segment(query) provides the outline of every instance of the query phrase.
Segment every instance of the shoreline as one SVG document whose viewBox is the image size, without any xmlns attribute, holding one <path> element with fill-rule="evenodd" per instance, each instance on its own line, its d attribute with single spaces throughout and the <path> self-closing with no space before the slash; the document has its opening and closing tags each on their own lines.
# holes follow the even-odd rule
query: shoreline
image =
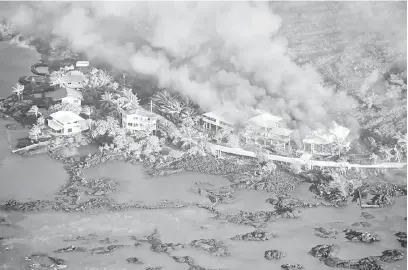
<svg viewBox="0 0 408 270">
<path fill-rule="evenodd" d="M 161 154 L 155 155 L 156 162 L 108 151 L 99 152 L 82 157 L 64 157 L 48 146 L 23 152 L 18 154 L 24 156 L 48 155 L 53 159 L 63 164 L 69 177 L 67 183 L 59 190 L 58 197 L 53 200 L 40 200 L 25 202 L 11 200 L 0 206 L 0 210 L 7 212 L 38 213 L 54 212 L 63 213 L 86 213 L 90 214 L 122 212 L 134 210 L 149 210 L 193 208 L 204 209 L 213 216 L 214 220 L 236 225 L 243 225 L 255 231 L 250 233 L 234 236 L 238 239 L 249 241 L 265 241 L 272 237 L 262 230 L 272 223 L 282 219 L 300 219 L 304 213 L 298 209 L 324 207 L 340 208 L 356 202 L 354 194 L 343 195 L 338 187 L 331 187 L 329 183 L 335 181 L 332 177 L 317 170 L 313 170 L 296 174 L 287 165 L 277 165 L 276 171 L 270 176 L 260 175 L 256 159 L 230 156 L 220 159 L 211 156 L 187 157 L 171 160 L 166 166 L 160 163 Z M 141 166 L 148 175 L 162 177 L 187 171 L 222 176 L 230 182 L 229 188 L 203 189 L 194 191 L 208 199 L 208 204 L 191 204 L 181 201 L 165 202 L 152 205 L 118 203 L 108 195 L 115 191 L 117 183 L 109 179 L 96 179 L 90 182 L 84 176 L 84 171 L 95 166 L 100 166 L 113 161 L 124 162 Z M 393 250 L 366 258 L 355 260 L 342 260 L 332 255 L 332 249 L 340 249 L 326 244 L 312 247 L 311 256 L 320 258 L 326 266 L 376 267 L 389 261 L 404 259 L 404 255 Z M 267 211 L 243 211 L 233 214 L 215 208 L 219 205 L 228 204 L 234 201 L 235 190 L 252 190 L 269 191 L 270 197 L 265 203 L 272 205 L 275 210 Z M 393 204 L 393 198 L 407 195 L 406 186 L 389 183 L 369 183 L 360 192 L 366 195 L 365 201 L 379 208 L 386 208 Z M 207 252 L 214 256 L 230 256 L 226 247 L 221 241 L 213 239 L 197 239 L 187 245 Z M 173 251 L 183 248 L 184 244 L 178 243 L 164 243 L 155 232 L 145 238 L 136 241 L 150 245 L 152 251 L 168 255 Z M 318 197 L 319 202 L 310 202 L 292 197 L 291 193 L 302 181 L 310 184 L 310 192 Z M 28 257 L 32 261 L 47 259 L 60 268 L 69 264 L 61 258 L 59 262 L 54 255 L 32 255 Z M 210 270 L 196 264 L 191 257 L 171 256 L 177 262 L 189 264 L 190 269 Z M 124 245 L 112 244 L 104 248 L 88 250 L 93 254 L 111 254 L 114 250 L 125 247 Z M 265 260 L 278 260 L 285 255 L 277 250 L 266 250 Z M 58 253 L 78 251 L 79 245 L 62 248 Z M 295 265 L 282 267 L 284 269 L 303 269 Z M 331 232 L 323 230 L 322 235 L 331 238 Z M 356 230 L 356 241 L 364 242 Z M 347 172 L 352 178 L 357 172 Z M 80 199 L 87 196 L 93 197 L 84 201 Z M 138 258 L 128 260 L 137 264 Z M 92 190 L 83 192 L 82 187 Z"/>
</svg>

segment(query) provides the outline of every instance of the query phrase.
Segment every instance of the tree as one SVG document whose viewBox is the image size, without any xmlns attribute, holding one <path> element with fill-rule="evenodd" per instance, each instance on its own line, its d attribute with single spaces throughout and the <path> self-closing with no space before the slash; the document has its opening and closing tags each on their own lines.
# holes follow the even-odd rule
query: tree
<svg viewBox="0 0 408 270">
<path fill-rule="evenodd" d="M 30 129 L 29 133 L 30 137 L 32 137 L 37 141 L 38 141 L 38 137 L 42 132 L 40 126 L 36 125 L 35 125 Z"/>
<path fill-rule="evenodd" d="M 90 106 L 84 106 L 82 109 L 82 113 L 88 116 L 88 118 L 89 120 L 91 115 L 94 111 L 94 108 L 93 108 Z"/>
<path fill-rule="evenodd" d="M 161 145 L 160 147 L 160 142 L 158 137 L 154 136 L 150 136 L 144 140 L 144 147 L 142 153 L 144 156 L 148 157 L 152 154 L 160 152 L 162 149 Z"/>
<path fill-rule="evenodd" d="M 13 86 L 13 90 L 12 93 L 16 94 L 18 98 L 18 100 L 23 99 L 22 96 L 23 96 L 24 86 L 19 83 L 16 83 L 14 87 Z"/>
<path fill-rule="evenodd" d="M 404 153 L 406 153 L 407 149 L 407 133 L 403 134 L 399 132 L 398 132 L 396 136 L 394 137 L 397 139 L 397 143 L 401 148 Z"/>
<path fill-rule="evenodd" d="M 45 120 L 43 116 L 41 116 L 37 118 L 37 125 L 41 127 L 41 128 L 45 127 Z"/>
<path fill-rule="evenodd" d="M 394 151 L 394 157 L 397 162 L 401 162 L 403 155 L 400 150 L 400 149 L 397 148 L 397 145 L 395 145 L 393 149 Z"/>
<path fill-rule="evenodd" d="M 74 113 L 79 115 L 81 113 L 82 109 L 82 107 L 81 106 L 77 104 L 65 103 L 59 103 L 50 107 L 48 111 L 50 114 L 59 111 L 69 111 L 74 112 Z"/>
<path fill-rule="evenodd" d="M 66 72 L 62 67 L 60 70 L 52 72 L 49 77 L 51 87 L 52 86 L 57 85 L 57 86 L 62 87 L 65 85 L 66 81 Z"/>
<path fill-rule="evenodd" d="M 380 148 L 380 152 L 384 154 L 385 156 L 385 161 L 390 162 L 393 157 L 392 152 L 391 154 L 392 149 L 386 146 L 381 146 Z"/>
<path fill-rule="evenodd" d="M 39 114 L 40 115 L 42 114 L 39 112 L 39 108 L 35 105 L 34 105 L 29 109 L 28 113 L 34 113 L 37 118 Z"/>
<path fill-rule="evenodd" d="M 183 110 L 185 107 L 182 101 L 180 101 L 179 97 L 180 96 L 171 94 L 168 90 L 165 89 L 159 92 L 158 92 L 153 95 L 152 100 L 155 109 L 166 116 L 168 116 L 173 122 L 178 123 L 180 119 L 180 115 Z"/>
<path fill-rule="evenodd" d="M 101 108 L 109 111 L 117 106 L 115 104 L 114 101 L 114 94 L 111 92 L 106 92 L 101 95 L 101 102 L 102 100 Z"/>
</svg>

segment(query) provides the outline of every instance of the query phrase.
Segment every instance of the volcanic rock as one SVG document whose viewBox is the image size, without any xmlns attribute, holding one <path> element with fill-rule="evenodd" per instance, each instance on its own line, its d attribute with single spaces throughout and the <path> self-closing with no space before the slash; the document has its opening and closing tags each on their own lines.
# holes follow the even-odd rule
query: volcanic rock
<svg viewBox="0 0 408 270">
<path fill-rule="evenodd" d="M 274 234 L 270 233 L 260 230 L 255 230 L 255 231 L 244 234 L 240 234 L 235 236 L 230 239 L 232 240 L 236 240 L 255 241 L 266 241 L 276 237 Z"/>
<path fill-rule="evenodd" d="M 281 265 L 281 268 L 285 270 L 299 270 L 304 269 L 304 266 L 303 266 L 299 264 L 283 264 L 285 265 Z"/>
<path fill-rule="evenodd" d="M 215 256 L 229 256 L 230 254 L 225 244 L 221 241 L 220 241 L 213 239 L 201 239 L 197 240 L 193 240 L 190 244 L 190 246 L 191 246 L 198 249 L 204 250 Z"/>
<path fill-rule="evenodd" d="M 70 245 L 70 246 L 56 250 L 56 251 L 53 252 L 57 253 L 74 252 L 85 252 L 87 251 L 86 248 L 82 247 L 77 247 L 73 245 Z"/>
<path fill-rule="evenodd" d="M 268 260 L 278 260 L 286 256 L 284 253 L 277 250 L 266 250 L 264 254 L 264 258 Z"/>
<path fill-rule="evenodd" d="M 127 258 L 126 261 L 131 264 L 143 264 L 143 262 L 139 259 L 136 257 L 129 257 L 131 258 Z"/>
<path fill-rule="evenodd" d="M 348 229 L 344 231 L 346 235 L 345 238 L 346 238 L 351 241 L 357 241 L 367 243 L 377 242 L 380 241 L 377 235 L 369 233 L 370 232 L 359 232 L 349 229 Z"/>
</svg>

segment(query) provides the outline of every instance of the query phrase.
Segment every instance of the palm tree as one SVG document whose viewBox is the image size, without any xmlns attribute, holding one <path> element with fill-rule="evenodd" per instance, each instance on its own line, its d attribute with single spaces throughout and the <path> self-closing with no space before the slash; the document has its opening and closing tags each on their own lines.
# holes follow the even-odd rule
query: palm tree
<svg viewBox="0 0 408 270">
<path fill-rule="evenodd" d="M 37 118 L 39 113 L 41 116 L 41 112 L 39 112 L 39 108 L 35 105 L 33 105 L 29 110 L 28 112 L 30 113 L 34 113 Z"/>
<path fill-rule="evenodd" d="M 124 108 L 131 109 L 136 109 L 140 107 L 139 104 L 140 100 L 138 99 L 136 94 L 133 93 L 132 89 L 128 88 L 124 88 L 122 92 L 125 99 L 125 103 Z"/>
<path fill-rule="evenodd" d="M 380 152 L 385 154 L 385 161 L 391 161 L 391 160 L 393 157 L 392 152 L 391 154 L 392 149 L 386 146 L 381 146 L 380 148 Z"/>
<path fill-rule="evenodd" d="M 402 150 L 406 152 L 407 148 L 407 133 L 403 134 L 401 133 L 399 131 L 395 137 L 397 140 L 397 144 L 399 144 Z"/>
<path fill-rule="evenodd" d="M 185 107 L 183 103 L 179 100 L 179 96 L 177 95 L 172 95 L 169 91 L 165 90 L 163 90 L 153 95 L 152 100 L 156 109 L 160 112 L 171 117 L 172 120 L 178 122 L 181 113 Z"/>
<path fill-rule="evenodd" d="M 36 141 L 38 141 L 38 137 L 41 133 L 42 132 L 40 127 L 38 125 L 34 125 L 29 132 L 29 135 L 35 138 Z"/>
<path fill-rule="evenodd" d="M 393 149 L 394 151 L 394 157 L 397 162 L 401 162 L 402 158 L 402 156 L 403 156 L 401 152 L 397 147 L 397 145 L 395 145 Z"/>
<path fill-rule="evenodd" d="M 101 107 L 104 109 L 110 109 L 114 103 L 114 96 L 112 92 L 106 92 L 100 96 L 102 101 Z"/>
<path fill-rule="evenodd" d="M 64 70 L 62 69 L 60 69 L 60 70 L 52 72 L 49 77 L 50 82 L 51 84 L 49 85 L 53 86 L 56 85 L 62 87 L 65 85 L 66 81 L 66 74 Z"/>
<path fill-rule="evenodd" d="M 90 119 L 90 117 L 93 112 L 93 108 L 89 106 L 84 106 L 82 109 L 82 113 L 88 116 L 88 119 Z"/>
<path fill-rule="evenodd" d="M 39 116 L 41 117 L 37 118 L 37 125 L 39 125 L 41 127 L 45 126 L 45 120 L 43 116 Z"/>
<path fill-rule="evenodd" d="M 15 93 L 20 101 L 20 98 L 22 101 L 22 95 L 24 90 L 24 86 L 19 83 L 16 83 L 14 87 L 13 88 L 12 94 L 13 93 Z"/>
</svg>

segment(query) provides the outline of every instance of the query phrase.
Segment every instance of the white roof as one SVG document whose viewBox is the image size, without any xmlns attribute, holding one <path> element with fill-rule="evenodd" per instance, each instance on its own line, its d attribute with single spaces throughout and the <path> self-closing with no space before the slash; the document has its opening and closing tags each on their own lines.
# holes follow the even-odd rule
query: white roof
<svg viewBox="0 0 408 270">
<path fill-rule="evenodd" d="M 242 113 L 242 112 L 239 111 L 235 109 L 225 110 L 227 109 L 223 110 L 220 110 L 208 112 L 202 115 L 204 116 L 216 119 L 225 123 L 233 125 Z"/>
<path fill-rule="evenodd" d="M 330 133 L 334 134 L 337 138 L 343 139 L 343 140 L 349 135 L 350 131 L 348 128 L 338 125 L 334 120 L 332 123 L 332 128 L 329 129 Z"/>
<path fill-rule="evenodd" d="M 318 130 L 311 131 L 303 140 L 304 143 L 313 144 L 319 144 L 324 145 L 332 143 L 334 140 L 334 135 L 330 133 L 329 133 L 322 129 L 318 129 Z"/>
<path fill-rule="evenodd" d="M 276 123 L 277 123 L 283 120 L 282 118 L 271 114 L 267 112 L 265 112 L 248 120 L 249 123 L 259 126 L 264 127 L 276 127 Z"/>
<path fill-rule="evenodd" d="M 52 118 L 64 124 L 67 124 L 75 122 L 84 120 L 83 118 L 73 112 L 69 111 L 59 111 L 50 115 Z"/>
<path fill-rule="evenodd" d="M 286 136 L 286 137 L 290 135 L 294 130 L 287 129 L 278 127 L 272 127 L 269 132 L 273 134 L 279 135 L 282 136 Z"/>
</svg>

